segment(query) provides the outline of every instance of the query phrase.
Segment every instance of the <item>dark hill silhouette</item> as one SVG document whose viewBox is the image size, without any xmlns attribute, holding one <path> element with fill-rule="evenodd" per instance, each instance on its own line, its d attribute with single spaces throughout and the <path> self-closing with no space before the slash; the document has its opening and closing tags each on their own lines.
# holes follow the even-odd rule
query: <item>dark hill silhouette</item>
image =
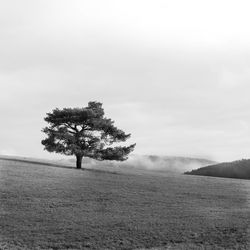
<svg viewBox="0 0 250 250">
<path fill-rule="evenodd" d="M 216 177 L 232 178 L 245 179 L 250 179 L 250 159 L 243 159 L 237 161 L 221 163 L 200 168 L 196 170 L 189 171 L 184 174 L 193 175 L 211 176 Z"/>
</svg>

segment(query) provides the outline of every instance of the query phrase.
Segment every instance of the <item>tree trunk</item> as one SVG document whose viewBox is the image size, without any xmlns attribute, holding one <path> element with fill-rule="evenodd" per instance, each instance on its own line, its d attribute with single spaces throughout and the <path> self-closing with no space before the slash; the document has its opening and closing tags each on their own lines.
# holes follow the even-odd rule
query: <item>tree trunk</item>
<svg viewBox="0 0 250 250">
<path fill-rule="evenodd" d="M 76 155 L 76 167 L 77 169 L 81 169 L 82 164 L 82 160 L 83 156 L 79 155 Z"/>
</svg>

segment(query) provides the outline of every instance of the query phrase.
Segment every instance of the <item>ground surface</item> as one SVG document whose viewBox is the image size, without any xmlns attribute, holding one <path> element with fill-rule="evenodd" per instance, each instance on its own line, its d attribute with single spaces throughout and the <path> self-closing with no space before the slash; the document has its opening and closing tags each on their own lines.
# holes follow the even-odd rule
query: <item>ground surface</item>
<svg viewBox="0 0 250 250">
<path fill-rule="evenodd" d="M 152 172 L 137 172 L 133 174 L 128 172 L 118 173 L 108 171 L 90 170 L 83 171 L 74 169 L 0 160 L 0 249 L 250 249 L 250 182 L 246 180 L 240 180 L 184 175 L 173 175 L 169 176 L 165 173 L 161 176 Z"/>
</svg>

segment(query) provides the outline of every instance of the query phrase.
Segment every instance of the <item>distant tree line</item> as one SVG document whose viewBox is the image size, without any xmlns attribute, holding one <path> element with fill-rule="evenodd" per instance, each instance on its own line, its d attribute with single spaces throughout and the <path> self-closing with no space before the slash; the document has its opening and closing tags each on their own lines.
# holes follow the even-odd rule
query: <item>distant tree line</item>
<svg viewBox="0 0 250 250">
<path fill-rule="evenodd" d="M 187 172 L 184 174 L 195 175 L 211 176 L 218 177 L 233 178 L 246 179 L 250 179 L 250 160 L 242 159 L 242 160 L 231 162 L 222 163 L 205 167 L 200 168 L 196 170 L 193 170 L 189 172 Z"/>
</svg>

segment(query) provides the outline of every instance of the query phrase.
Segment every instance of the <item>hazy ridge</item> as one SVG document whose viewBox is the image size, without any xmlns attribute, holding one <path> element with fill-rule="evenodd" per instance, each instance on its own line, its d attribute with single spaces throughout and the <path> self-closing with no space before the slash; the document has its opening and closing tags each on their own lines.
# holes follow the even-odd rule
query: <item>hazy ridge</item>
<svg viewBox="0 0 250 250">
<path fill-rule="evenodd" d="M 213 165 L 200 168 L 199 169 L 190 171 L 191 172 L 187 172 L 184 174 L 195 175 L 212 176 L 216 177 L 235 178 L 246 179 L 250 179 L 250 159 L 244 159 L 240 160 L 231 162 L 227 162 Z"/>
</svg>

